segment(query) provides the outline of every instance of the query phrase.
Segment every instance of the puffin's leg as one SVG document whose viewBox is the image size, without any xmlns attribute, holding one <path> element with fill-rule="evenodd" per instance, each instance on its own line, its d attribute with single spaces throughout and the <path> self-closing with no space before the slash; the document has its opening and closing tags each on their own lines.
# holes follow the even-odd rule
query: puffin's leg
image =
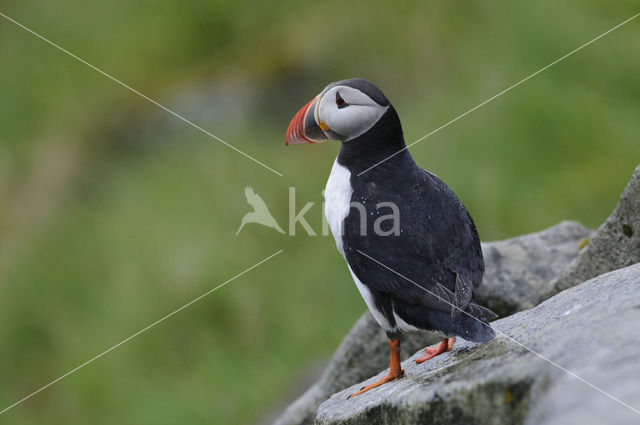
<svg viewBox="0 0 640 425">
<path fill-rule="evenodd" d="M 443 353 L 451 350 L 454 342 L 455 338 L 443 338 L 442 343 L 429 347 L 425 348 L 425 354 L 416 360 L 416 363 L 421 363 L 439 355 Z"/>
<path fill-rule="evenodd" d="M 396 336 L 395 338 L 389 340 L 390 352 L 390 362 L 389 373 L 384 377 L 375 383 L 365 386 L 359 391 L 349 396 L 349 398 L 359 395 L 371 389 L 404 376 L 404 371 L 401 367 L 400 354 L 400 337 Z"/>
</svg>

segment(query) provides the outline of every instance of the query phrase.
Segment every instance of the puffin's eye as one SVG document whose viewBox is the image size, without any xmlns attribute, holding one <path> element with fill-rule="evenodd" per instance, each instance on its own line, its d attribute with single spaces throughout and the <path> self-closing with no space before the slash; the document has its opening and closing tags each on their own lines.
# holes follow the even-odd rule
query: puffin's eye
<svg viewBox="0 0 640 425">
<path fill-rule="evenodd" d="M 341 97 L 341 96 L 339 92 L 336 92 L 336 104 L 339 110 L 350 105 Z"/>
</svg>

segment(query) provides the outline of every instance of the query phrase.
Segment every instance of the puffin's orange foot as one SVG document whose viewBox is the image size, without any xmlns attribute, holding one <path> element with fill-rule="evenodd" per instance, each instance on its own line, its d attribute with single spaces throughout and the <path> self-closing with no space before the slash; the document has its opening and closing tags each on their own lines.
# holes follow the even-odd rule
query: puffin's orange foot
<svg viewBox="0 0 640 425">
<path fill-rule="evenodd" d="M 425 348 L 425 354 L 417 359 L 416 358 L 416 363 L 422 363 L 439 355 L 446 352 L 451 350 L 454 342 L 455 338 L 443 338 L 442 343 L 429 347 Z"/>
<path fill-rule="evenodd" d="M 348 399 L 361 394 L 386 383 L 404 377 L 404 370 L 400 369 L 399 373 L 394 374 L 390 373 L 378 381 L 372 384 L 366 386 L 362 388 L 357 392 L 349 396 Z"/>
</svg>

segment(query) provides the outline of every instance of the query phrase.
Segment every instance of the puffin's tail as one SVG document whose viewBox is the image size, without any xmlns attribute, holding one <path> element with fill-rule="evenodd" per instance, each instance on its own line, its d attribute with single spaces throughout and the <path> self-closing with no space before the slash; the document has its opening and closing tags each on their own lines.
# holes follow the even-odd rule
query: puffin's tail
<svg viewBox="0 0 640 425">
<path fill-rule="evenodd" d="M 462 314 L 455 319 L 454 318 L 453 329 L 453 333 L 468 341 L 479 342 L 483 343 L 491 340 L 496 336 L 495 332 L 491 327 L 486 318 L 478 318 L 470 316 L 466 314 Z"/>
<path fill-rule="evenodd" d="M 489 341 L 495 337 L 495 332 L 491 327 L 489 321 L 498 317 L 493 311 L 474 303 L 470 303 L 462 314 L 458 315 L 454 320 L 453 324 L 455 333 L 464 339 L 475 342 L 485 342 Z"/>
</svg>

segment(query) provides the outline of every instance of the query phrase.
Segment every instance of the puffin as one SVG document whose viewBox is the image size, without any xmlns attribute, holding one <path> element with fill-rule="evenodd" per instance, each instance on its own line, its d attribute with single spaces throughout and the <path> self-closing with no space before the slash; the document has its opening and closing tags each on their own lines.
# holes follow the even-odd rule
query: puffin
<svg viewBox="0 0 640 425">
<path fill-rule="evenodd" d="M 496 335 L 489 322 L 498 316 L 492 311 L 476 303 L 473 291 L 480 285 L 485 267 L 478 233 L 472 217 L 452 189 L 434 174 L 418 166 L 406 146 L 399 116 L 390 102 L 378 87 L 363 78 L 354 78 L 331 83 L 295 114 L 286 131 L 285 145 L 320 143 L 329 140 L 340 140 L 341 147 L 332 168 L 324 191 L 325 215 L 339 251 L 346 261 L 349 272 L 368 308 L 389 339 L 390 363 L 388 374 L 378 381 L 364 387 L 349 397 L 356 396 L 404 376 L 400 358 L 400 339 L 403 332 L 436 331 L 444 337 L 439 344 L 425 348 L 425 354 L 415 360 L 420 363 L 451 350 L 456 336 L 477 343 L 489 342 Z"/>
</svg>

